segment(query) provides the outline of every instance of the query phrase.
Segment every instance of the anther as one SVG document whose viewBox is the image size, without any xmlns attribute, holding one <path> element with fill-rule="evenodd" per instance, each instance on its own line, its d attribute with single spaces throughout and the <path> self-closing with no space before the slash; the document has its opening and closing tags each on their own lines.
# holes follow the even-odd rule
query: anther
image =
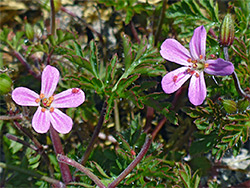
<svg viewBox="0 0 250 188">
<path fill-rule="evenodd" d="M 187 70 L 187 73 L 190 73 L 191 71 L 191 69 L 189 67 Z"/>
<path fill-rule="evenodd" d="M 54 113 L 54 108 L 52 106 L 50 109 L 51 114 L 53 111 Z"/>
<path fill-rule="evenodd" d="M 195 72 L 196 71 L 191 71 L 190 75 L 191 74 L 192 76 Z"/>
<path fill-rule="evenodd" d="M 197 68 L 197 64 L 193 64 L 193 68 Z"/>
<path fill-rule="evenodd" d="M 37 103 L 41 102 L 40 101 L 40 99 L 38 98 L 34 101 Z"/>
<path fill-rule="evenodd" d="M 199 75 L 197 72 L 195 75 L 198 79 Z"/>
<path fill-rule="evenodd" d="M 47 110 L 44 108 L 42 108 L 41 111 L 44 112 Z"/>
<path fill-rule="evenodd" d="M 187 60 L 190 64 L 192 61 L 192 59 L 190 58 Z"/>
<path fill-rule="evenodd" d="M 73 88 L 72 91 L 72 93 L 78 93 L 80 90 L 77 88 Z"/>
<path fill-rule="evenodd" d="M 204 67 L 207 68 L 209 67 L 209 64 L 207 63 L 205 63 Z"/>
<path fill-rule="evenodd" d="M 203 59 L 203 55 L 199 55 L 199 58 L 202 59 Z"/>
<path fill-rule="evenodd" d="M 42 99 L 46 96 L 45 95 L 41 93 L 40 95 L 40 99 Z"/>
</svg>

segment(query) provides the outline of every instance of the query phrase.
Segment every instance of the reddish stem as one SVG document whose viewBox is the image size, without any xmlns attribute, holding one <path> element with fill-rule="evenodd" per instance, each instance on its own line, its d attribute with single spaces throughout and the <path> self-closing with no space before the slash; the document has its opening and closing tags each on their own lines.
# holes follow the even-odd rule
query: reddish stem
<svg viewBox="0 0 250 188">
<path fill-rule="evenodd" d="M 59 135 L 53 127 L 51 125 L 50 130 L 50 132 L 51 140 L 53 144 L 54 150 L 56 154 L 56 155 L 60 154 L 64 155 L 64 153 L 61 141 Z M 70 171 L 69 166 L 63 163 L 59 162 L 60 170 L 61 170 L 62 178 L 65 184 L 66 183 L 70 183 L 68 182 L 72 181 L 72 177 Z"/>
</svg>

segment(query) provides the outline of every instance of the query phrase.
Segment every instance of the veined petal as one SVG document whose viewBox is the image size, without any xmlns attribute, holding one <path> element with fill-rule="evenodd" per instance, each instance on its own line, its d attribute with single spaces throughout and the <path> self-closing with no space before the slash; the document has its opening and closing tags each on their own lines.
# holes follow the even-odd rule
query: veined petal
<svg viewBox="0 0 250 188">
<path fill-rule="evenodd" d="M 60 133 L 65 134 L 69 132 L 72 128 L 73 122 L 71 118 L 69 116 L 57 109 L 56 110 L 55 108 L 53 112 L 50 112 L 51 122 L 55 130 Z"/>
<path fill-rule="evenodd" d="M 39 106 L 39 103 L 35 102 L 38 97 L 39 99 L 39 95 L 33 91 L 27 88 L 23 87 L 19 87 L 15 89 L 12 93 L 12 98 L 18 105 L 27 106 Z"/>
<path fill-rule="evenodd" d="M 197 106 L 198 105 L 202 104 L 204 100 L 206 97 L 207 92 L 205 83 L 204 74 L 205 73 L 201 72 L 198 77 L 194 74 L 191 78 L 189 87 L 188 94 L 189 99 L 192 104 Z"/>
<path fill-rule="evenodd" d="M 49 111 L 47 110 L 46 109 L 43 113 L 42 111 L 42 107 L 39 106 L 33 117 L 32 122 L 32 126 L 37 133 L 45 133 L 49 130 L 50 126 L 50 124 Z"/>
<path fill-rule="evenodd" d="M 160 53 L 162 57 L 169 61 L 171 61 L 181 65 L 188 65 L 189 63 L 187 60 L 191 58 L 189 51 L 182 45 L 177 41 L 174 39 L 166 39 L 161 46 L 161 48 Z"/>
<path fill-rule="evenodd" d="M 204 26 L 202 25 L 194 30 L 194 33 L 191 39 L 189 44 L 189 48 L 191 55 L 194 60 L 196 60 L 200 59 L 200 55 L 202 55 L 204 58 L 206 54 L 205 52 L 206 50 L 206 40 L 207 34 Z"/>
<path fill-rule="evenodd" d="M 224 60 L 220 58 L 219 59 L 213 60 L 208 60 L 205 62 L 209 65 L 208 66 L 204 71 L 209 74 L 223 76 L 229 75 L 233 73 L 234 69 L 234 67 L 232 63 Z"/>
<path fill-rule="evenodd" d="M 162 88 L 163 89 L 165 93 L 169 94 L 174 92 L 178 90 L 187 80 L 191 75 L 187 73 L 187 71 L 188 67 L 183 67 L 179 68 L 166 74 L 163 78 L 161 82 Z"/>
<path fill-rule="evenodd" d="M 81 89 L 77 88 L 72 88 L 55 95 L 54 98 L 54 100 L 51 106 L 57 108 L 66 108 L 77 107 L 83 103 L 85 99 L 85 95 L 83 91 Z"/>
<path fill-rule="evenodd" d="M 42 74 L 41 93 L 45 95 L 45 97 L 49 97 L 52 96 L 55 90 L 59 80 L 60 75 L 58 70 L 56 68 L 49 65 L 47 65 L 43 71 Z"/>
</svg>

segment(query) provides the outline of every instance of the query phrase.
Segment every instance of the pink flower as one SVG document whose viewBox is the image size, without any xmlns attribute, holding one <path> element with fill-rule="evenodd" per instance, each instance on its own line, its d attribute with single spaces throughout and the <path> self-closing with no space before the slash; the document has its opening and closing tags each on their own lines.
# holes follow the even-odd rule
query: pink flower
<svg viewBox="0 0 250 188">
<path fill-rule="evenodd" d="M 161 84 L 164 92 L 168 94 L 172 93 L 176 91 L 191 77 L 190 83 L 188 91 L 188 96 L 191 103 L 195 105 L 199 105 L 203 103 L 207 92 L 204 77 L 204 72 L 208 73 L 208 74 L 224 76 L 232 74 L 234 70 L 234 67 L 232 63 L 219 58 L 215 60 L 208 60 L 205 53 L 206 49 L 206 40 L 207 34 L 204 26 L 200 26 L 194 30 L 194 33 L 189 45 L 190 52 L 183 46 L 177 41 L 173 39 L 166 39 L 161 46 L 160 55 L 167 60 L 174 62 L 184 66 L 166 74 L 163 78 Z"/>
<path fill-rule="evenodd" d="M 32 121 L 32 125 L 35 131 L 39 133 L 46 133 L 49 129 L 51 123 L 54 128 L 57 132 L 65 134 L 68 133 L 72 128 L 73 122 L 71 118 L 67 115 L 59 110 L 57 108 L 66 108 L 77 107 L 83 103 L 85 99 L 85 94 L 81 89 L 75 88 L 69 89 L 60 93 L 55 95 L 53 94 L 55 90 L 59 80 L 60 75 L 58 70 L 54 67 L 47 65 L 42 73 L 41 91 L 40 95 L 29 89 L 24 87 L 19 87 L 15 89 L 12 93 L 12 97 L 15 102 L 19 105 L 26 106 L 39 106 L 33 117 Z"/>
</svg>

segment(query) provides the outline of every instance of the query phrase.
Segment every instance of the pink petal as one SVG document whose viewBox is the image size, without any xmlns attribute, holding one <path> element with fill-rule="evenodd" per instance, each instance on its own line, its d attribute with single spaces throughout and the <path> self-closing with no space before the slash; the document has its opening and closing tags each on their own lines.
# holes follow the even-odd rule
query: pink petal
<svg viewBox="0 0 250 188">
<path fill-rule="evenodd" d="M 206 98 L 206 94 L 207 92 L 205 83 L 204 74 L 202 71 L 199 75 L 199 77 L 196 77 L 195 74 L 191 77 L 188 93 L 188 95 L 189 99 L 192 104 L 197 106 L 198 105 L 202 104 L 205 98 Z"/>
<path fill-rule="evenodd" d="M 190 63 L 186 61 L 191 58 L 189 51 L 182 45 L 177 41 L 174 39 L 166 39 L 161 46 L 161 48 L 160 53 L 162 57 L 169 61 L 171 61 L 181 65 L 187 65 Z"/>
<path fill-rule="evenodd" d="M 174 92 L 178 90 L 187 80 L 191 75 L 187 73 L 187 71 L 188 67 L 182 67 L 180 68 L 179 68 L 166 74 L 163 78 L 161 84 L 163 89 L 165 93 L 169 94 Z"/>
<path fill-rule="evenodd" d="M 72 88 L 55 95 L 54 98 L 54 100 L 51 106 L 57 108 L 68 108 L 77 107 L 83 103 L 85 99 L 85 95 L 83 91 L 81 89 L 77 88 Z"/>
<path fill-rule="evenodd" d="M 71 118 L 69 116 L 57 109 L 54 109 L 54 112 L 50 112 L 51 120 L 51 122 L 55 130 L 60 133 L 65 134 L 69 132 L 72 128 L 73 122 Z"/>
<path fill-rule="evenodd" d="M 213 60 L 208 60 L 205 62 L 209 64 L 207 68 L 205 70 L 206 73 L 214 75 L 224 76 L 232 74 L 234 70 L 234 67 L 232 63 L 224 60 L 220 58 L 219 59 Z"/>
<path fill-rule="evenodd" d="M 45 133 L 49 130 L 50 126 L 50 124 L 49 111 L 47 110 L 44 112 L 42 112 L 42 108 L 39 106 L 33 117 L 32 122 L 32 126 L 37 133 Z"/>
<path fill-rule="evenodd" d="M 204 56 L 202 57 L 204 58 L 206 54 L 205 52 L 206 50 L 206 40 L 207 34 L 205 29 L 204 26 L 197 27 L 194 31 L 193 37 L 191 39 L 189 44 L 189 48 L 191 55 L 194 60 L 196 60 L 200 59 L 200 55 Z"/>
<path fill-rule="evenodd" d="M 39 103 L 35 102 L 36 99 L 39 98 L 39 95 L 33 91 L 27 88 L 23 87 L 19 87 L 15 89 L 12 93 L 12 98 L 18 105 L 27 106 L 39 106 Z"/>
<path fill-rule="evenodd" d="M 41 89 L 41 93 L 45 95 L 45 97 L 49 97 L 52 96 L 55 90 L 59 80 L 60 75 L 58 70 L 56 68 L 49 65 L 47 65 L 43 71 L 42 74 L 42 80 Z"/>
</svg>

